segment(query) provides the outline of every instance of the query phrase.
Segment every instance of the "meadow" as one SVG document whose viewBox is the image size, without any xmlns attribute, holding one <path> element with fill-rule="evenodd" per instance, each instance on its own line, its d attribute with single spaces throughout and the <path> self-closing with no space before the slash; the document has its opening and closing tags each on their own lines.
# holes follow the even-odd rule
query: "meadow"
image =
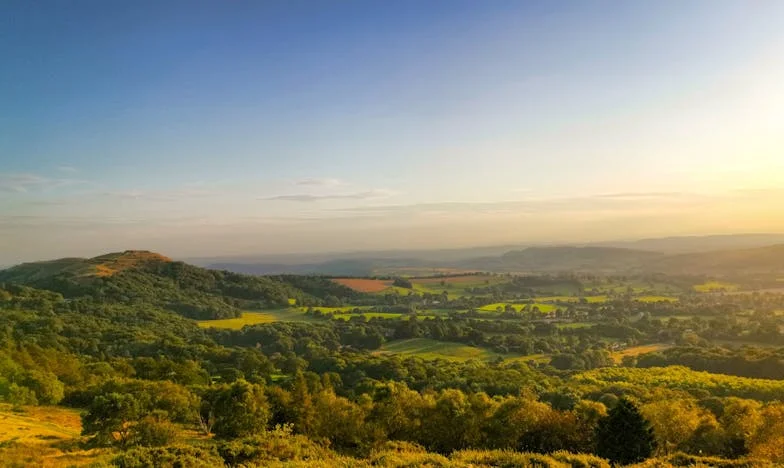
<svg viewBox="0 0 784 468">
<path fill-rule="evenodd" d="M 738 284 L 726 282 L 718 281 L 706 281 L 706 282 L 699 284 L 693 286 L 693 289 L 698 292 L 704 293 L 717 292 L 733 292 L 737 291 L 741 288 Z"/>
<path fill-rule="evenodd" d="M 541 313 L 548 313 L 553 312 L 559 308 L 556 305 L 547 303 L 540 303 L 535 303 L 526 304 L 494 303 L 480 307 L 478 310 L 482 312 L 496 312 L 499 310 L 503 311 L 507 306 L 511 306 L 517 313 L 524 309 L 528 310 L 532 310 L 537 307 Z"/>
<path fill-rule="evenodd" d="M 378 354 L 397 354 L 405 356 L 414 356 L 428 360 L 443 359 L 453 361 L 463 361 L 474 360 L 489 361 L 499 359 L 529 361 L 545 361 L 549 359 L 541 354 L 529 355 L 502 354 L 493 352 L 484 348 L 457 343 L 438 341 L 426 338 L 412 338 L 410 339 L 396 340 L 384 344 Z"/>
<path fill-rule="evenodd" d="M 238 330 L 245 326 L 269 323 L 280 321 L 294 321 L 296 322 L 318 320 L 316 318 L 306 315 L 303 309 L 296 308 L 289 308 L 285 309 L 275 309 L 260 311 L 243 311 L 240 317 L 235 318 L 211 320 L 201 320 L 196 323 L 203 328 L 217 328 Z"/>
<path fill-rule="evenodd" d="M 655 343 L 653 344 L 649 344 L 631 347 L 612 353 L 611 355 L 614 361 L 618 364 L 622 363 L 624 357 L 631 356 L 638 356 L 643 354 L 661 351 L 672 347 L 672 344 Z"/>
</svg>

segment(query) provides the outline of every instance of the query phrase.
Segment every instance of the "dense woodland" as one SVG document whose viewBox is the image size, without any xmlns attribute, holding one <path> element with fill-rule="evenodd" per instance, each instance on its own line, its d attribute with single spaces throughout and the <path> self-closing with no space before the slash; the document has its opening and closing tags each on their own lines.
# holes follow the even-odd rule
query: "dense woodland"
<svg viewBox="0 0 784 468">
<path fill-rule="evenodd" d="M 305 466 L 593 466 L 625 465 L 654 466 L 758 466 L 784 462 L 784 316 L 784 295 L 773 293 L 728 294 L 687 291 L 690 279 L 656 276 L 633 278 L 565 274 L 513 276 L 465 288 L 465 294 L 451 294 L 447 284 L 436 282 L 431 291 L 418 291 L 415 279 L 390 278 L 394 289 L 380 294 L 363 293 L 320 276 L 259 277 L 207 270 L 157 257 L 126 253 L 119 256 L 24 265 L 0 272 L 0 401 L 21 415 L 29 408 L 55 405 L 80 411 L 82 436 L 57 446 L 58 452 L 86 454 L 91 466 L 268 466 L 285 462 Z M 485 349 L 498 357 L 490 360 L 433 359 L 385 352 L 387 344 L 418 338 Z M 241 311 L 292 307 L 303 307 L 302 320 L 254 324 L 237 329 L 207 327 L 193 319 L 239 318 Z M 0 458 L 11 467 L 43 464 L 31 445 L 12 440 L 0 443 Z M 674 291 L 672 300 L 640 300 L 664 283 Z M 650 352 L 622 354 L 624 350 L 651 343 L 666 344 Z M 542 294 L 564 294 L 563 290 L 575 290 L 573 296 L 540 303 Z M 348 320 L 335 319 L 334 307 L 348 307 Z M 400 314 L 397 318 L 363 316 L 370 311 Z"/>
</svg>

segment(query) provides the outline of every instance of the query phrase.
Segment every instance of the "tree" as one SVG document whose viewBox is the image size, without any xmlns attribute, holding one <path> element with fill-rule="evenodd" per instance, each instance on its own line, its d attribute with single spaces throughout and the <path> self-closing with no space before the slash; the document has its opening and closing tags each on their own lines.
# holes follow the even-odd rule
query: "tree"
<svg viewBox="0 0 784 468">
<path fill-rule="evenodd" d="M 132 433 L 132 437 L 134 445 L 153 447 L 157 447 L 169 445 L 176 439 L 177 433 L 176 427 L 169 421 L 168 416 L 165 412 L 158 410 L 144 417 L 133 426 Z"/>
<path fill-rule="evenodd" d="M 625 398 L 621 398 L 615 406 L 609 412 L 607 416 L 599 421 L 596 431 L 597 454 L 617 464 L 630 464 L 642 461 L 650 457 L 656 448 L 656 443 L 653 431 L 650 425 L 632 402 Z"/>
<path fill-rule="evenodd" d="M 131 394 L 111 393 L 105 395 L 100 395 L 95 398 L 88 410 L 82 417 L 83 435 L 89 435 L 93 437 L 93 441 L 101 445 L 108 445 L 116 443 L 125 446 L 130 443 L 133 433 L 133 426 L 142 414 L 141 406 L 138 400 Z"/>
<path fill-rule="evenodd" d="M 270 416 L 270 409 L 262 386 L 239 380 L 229 385 L 210 388 L 203 397 L 201 412 L 201 420 L 207 422 L 203 426 L 211 424 L 212 430 L 217 437 L 226 438 L 234 438 L 246 436 L 265 430 Z"/>
</svg>

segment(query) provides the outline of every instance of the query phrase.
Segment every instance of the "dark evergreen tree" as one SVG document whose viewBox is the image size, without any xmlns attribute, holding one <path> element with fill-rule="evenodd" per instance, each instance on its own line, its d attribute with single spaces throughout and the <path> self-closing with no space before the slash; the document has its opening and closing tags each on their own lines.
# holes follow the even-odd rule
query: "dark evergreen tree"
<svg viewBox="0 0 784 468">
<path fill-rule="evenodd" d="M 642 461 L 650 457 L 656 448 L 656 443 L 653 430 L 648 422 L 641 414 L 633 403 L 625 398 L 621 398 L 615 406 L 610 411 L 607 416 L 600 420 L 596 429 L 597 455 L 606 458 L 615 464 L 624 465 Z"/>
</svg>

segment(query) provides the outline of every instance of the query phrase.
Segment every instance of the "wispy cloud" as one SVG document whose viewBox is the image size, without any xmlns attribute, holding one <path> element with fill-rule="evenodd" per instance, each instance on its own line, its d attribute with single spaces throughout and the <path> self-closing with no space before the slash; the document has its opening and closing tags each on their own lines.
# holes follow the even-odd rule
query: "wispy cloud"
<svg viewBox="0 0 784 468">
<path fill-rule="evenodd" d="M 309 202 L 314 202 L 328 200 L 361 200 L 386 198 L 396 194 L 392 191 L 384 189 L 374 189 L 372 190 L 340 194 L 303 194 L 281 195 L 263 198 L 261 200 L 282 201 Z"/>
<path fill-rule="evenodd" d="M 71 185 L 82 184 L 86 182 L 68 178 L 50 178 L 31 173 L 8 173 L 4 174 L 0 173 L 0 192 L 11 193 L 25 193 L 49 189 L 53 189 Z"/>
<path fill-rule="evenodd" d="M 49 180 L 35 174 L 23 173 L 18 173 L 16 174 L 0 174 L 0 191 L 14 193 L 12 192 L 21 193 L 27 192 L 31 189 L 45 185 Z"/>
<path fill-rule="evenodd" d="M 308 186 L 331 187 L 343 185 L 343 181 L 339 179 L 333 178 L 303 178 L 295 181 L 295 185 L 304 186 Z"/>
<path fill-rule="evenodd" d="M 73 174 L 79 172 L 76 168 L 72 166 L 62 165 L 63 166 L 59 166 L 55 169 L 63 173 Z"/>
<path fill-rule="evenodd" d="M 210 190 L 200 189 L 184 188 L 173 190 L 138 190 L 114 191 L 102 192 L 103 196 L 111 197 L 121 199 L 151 201 L 176 201 L 184 199 L 209 197 L 213 196 L 217 193 Z"/>
<path fill-rule="evenodd" d="M 595 195 L 594 198 L 613 199 L 639 199 L 662 198 L 678 198 L 688 194 L 681 192 L 620 192 L 618 193 L 610 193 Z"/>
</svg>

